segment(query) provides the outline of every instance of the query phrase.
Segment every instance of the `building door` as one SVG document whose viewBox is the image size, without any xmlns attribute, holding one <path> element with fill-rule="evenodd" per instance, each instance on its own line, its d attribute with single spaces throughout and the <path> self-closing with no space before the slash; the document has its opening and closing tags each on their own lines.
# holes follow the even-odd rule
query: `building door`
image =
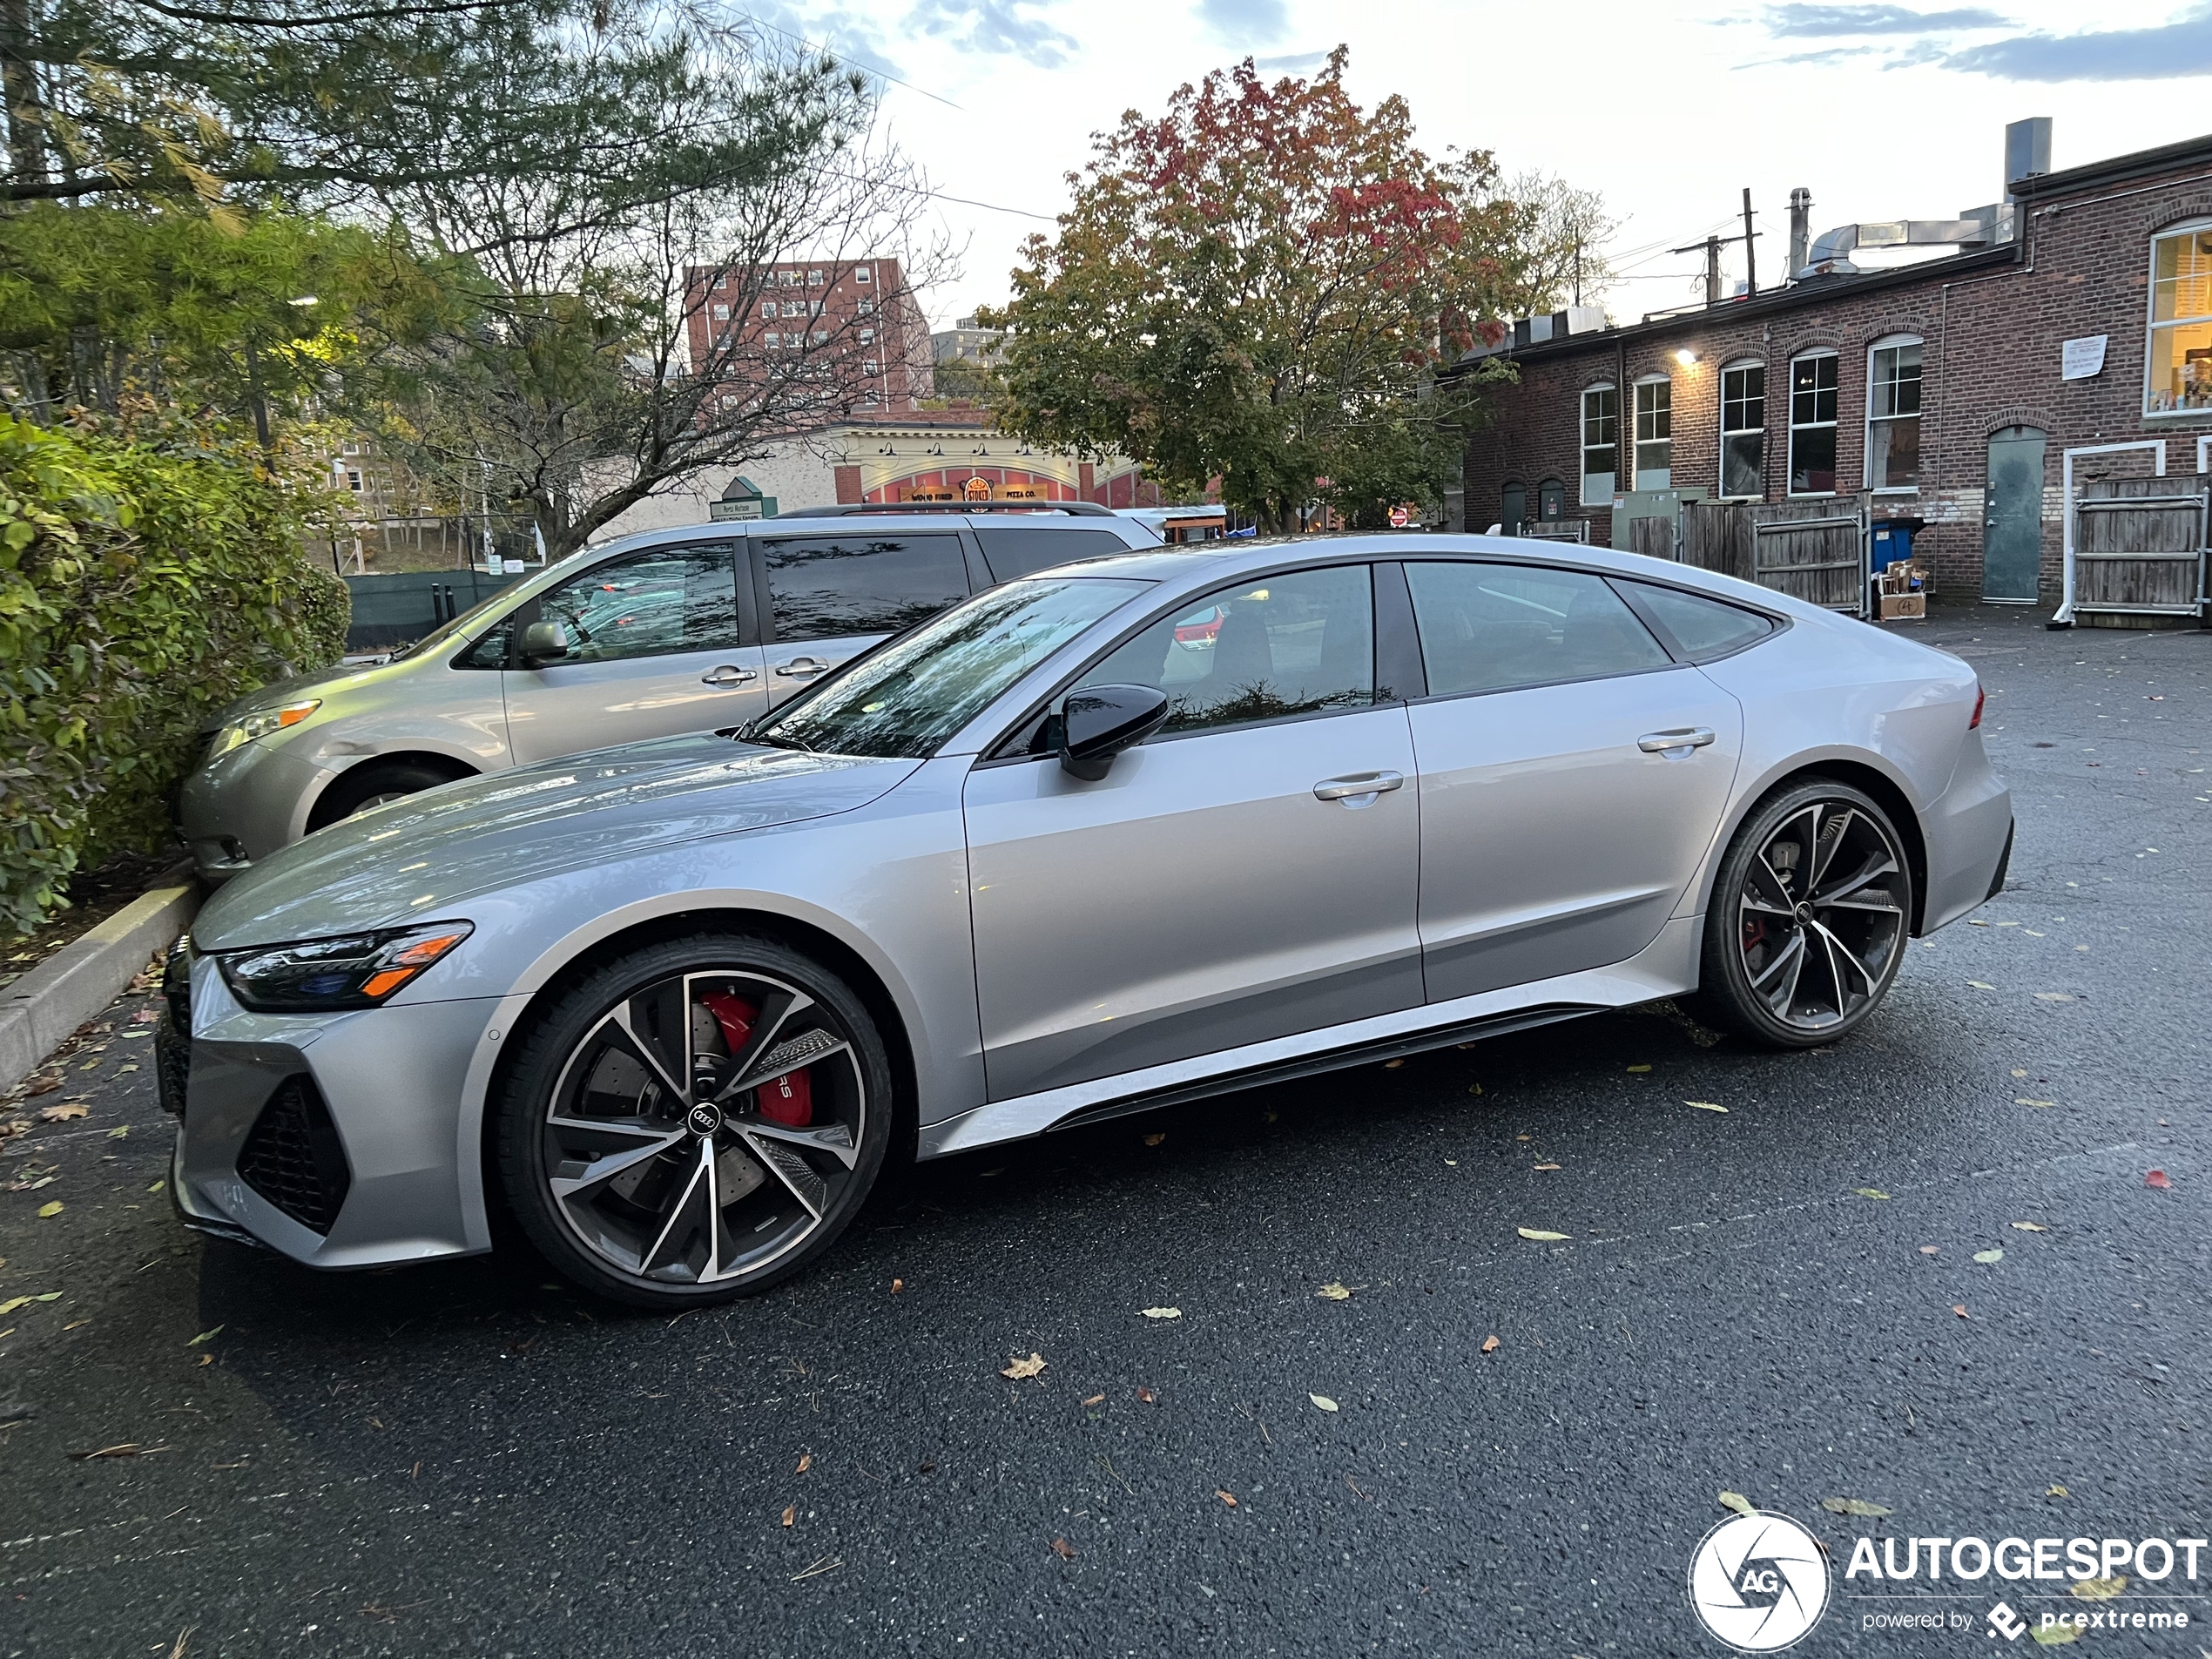
<svg viewBox="0 0 2212 1659">
<path fill-rule="evenodd" d="M 1501 528 L 1503 534 L 1509 536 L 1519 536 L 1527 516 L 1527 489 L 1518 482 L 1505 485 L 1501 490 Z"/>
<path fill-rule="evenodd" d="M 1983 599 L 1990 603 L 2033 604 L 2038 597 L 2042 540 L 2042 503 L 2047 434 L 2032 427 L 2014 426 L 2001 429 L 1990 437 L 1985 514 Z"/>
</svg>

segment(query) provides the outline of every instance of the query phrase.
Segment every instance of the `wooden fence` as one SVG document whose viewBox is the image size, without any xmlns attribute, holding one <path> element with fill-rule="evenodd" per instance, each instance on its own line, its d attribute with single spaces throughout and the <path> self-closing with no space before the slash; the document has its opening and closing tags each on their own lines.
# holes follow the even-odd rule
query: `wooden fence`
<svg viewBox="0 0 2212 1659">
<path fill-rule="evenodd" d="M 2205 610 L 2208 509 L 2212 506 L 2212 474 L 2096 481 L 2082 485 L 2074 505 L 2074 608 L 2077 615 L 2202 617 Z"/>
</svg>

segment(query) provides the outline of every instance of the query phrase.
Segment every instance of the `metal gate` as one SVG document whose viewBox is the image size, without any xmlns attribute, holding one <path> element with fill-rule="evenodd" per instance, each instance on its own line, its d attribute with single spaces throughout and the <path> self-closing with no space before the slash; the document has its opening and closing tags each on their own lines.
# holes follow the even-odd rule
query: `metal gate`
<svg viewBox="0 0 2212 1659">
<path fill-rule="evenodd" d="M 2074 612 L 2094 614 L 2200 617 L 2207 603 L 2206 581 L 2209 501 L 2212 501 L 2212 474 L 2191 476 L 2099 481 L 2083 485 L 2074 509 Z"/>
<path fill-rule="evenodd" d="M 1824 499 L 1754 504 L 1748 510 L 1751 529 L 1753 578 L 1758 584 L 1823 607 L 1865 616 L 1871 579 L 1869 522 L 1864 498 L 1831 497 Z"/>
</svg>

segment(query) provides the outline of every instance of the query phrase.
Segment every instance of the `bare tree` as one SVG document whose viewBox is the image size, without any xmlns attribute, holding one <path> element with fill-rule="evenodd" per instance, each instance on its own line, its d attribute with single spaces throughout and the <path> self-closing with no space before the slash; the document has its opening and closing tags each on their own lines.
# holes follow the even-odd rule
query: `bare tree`
<svg viewBox="0 0 2212 1659">
<path fill-rule="evenodd" d="M 1506 179 L 1498 187 L 1498 197 L 1515 206 L 1520 221 L 1518 233 L 1519 264 L 1514 280 L 1514 315 L 1541 314 L 1567 305 L 1596 305 L 1615 277 L 1603 253 L 1622 223 L 1608 211 L 1600 191 L 1575 186 L 1561 178 L 1532 168 Z"/>
</svg>

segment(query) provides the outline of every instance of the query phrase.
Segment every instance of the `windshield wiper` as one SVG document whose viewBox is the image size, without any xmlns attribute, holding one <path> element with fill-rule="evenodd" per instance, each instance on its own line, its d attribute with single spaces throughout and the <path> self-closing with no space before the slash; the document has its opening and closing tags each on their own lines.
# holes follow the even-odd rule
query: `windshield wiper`
<svg viewBox="0 0 2212 1659">
<path fill-rule="evenodd" d="M 754 732 L 752 723 L 732 730 L 728 734 L 736 741 L 808 753 L 816 752 L 809 745 L 795 738 Z"/>
</svg>

